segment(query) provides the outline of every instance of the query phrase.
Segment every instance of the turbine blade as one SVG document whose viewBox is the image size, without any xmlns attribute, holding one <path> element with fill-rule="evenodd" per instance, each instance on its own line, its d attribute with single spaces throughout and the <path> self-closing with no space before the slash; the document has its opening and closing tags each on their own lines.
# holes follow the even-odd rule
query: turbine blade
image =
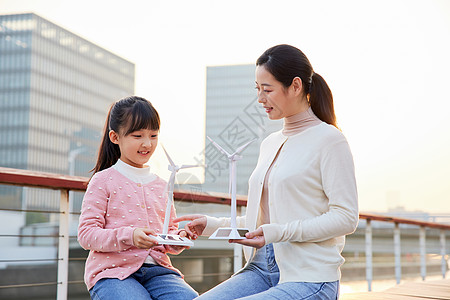
<svg viewBox="0 0 450 300">
<path fill-rule="evenodd" d="M 219 145 L 208 136 L 207 137 L 218 150 L 224 154 L 228 156 L 226 157 L 230 157 L 230 154 L 226 151 Z"/>
<path fill-rule="evenodd" d="M 242 151 L 252 143 L 257 140 L 255 139 L 252 140 L 241 146 L 231 155 L 239 154 Z"/>
<path fill-rule="evenodd" d="M 167 159 L 168 159 L 171 166 L 175 166 L 175 164 L 171 158 L 170 157 L 163 145 L 161 145 L 167 157 Z"/>
<path fill-rule="evenodd" d="M 168 184 L 169 188 L 169 193 L 172 192 L 173 192 L 173 190 L 175 183 L 176 171 L 173 171 L 170 176 Z"/>
</svg>

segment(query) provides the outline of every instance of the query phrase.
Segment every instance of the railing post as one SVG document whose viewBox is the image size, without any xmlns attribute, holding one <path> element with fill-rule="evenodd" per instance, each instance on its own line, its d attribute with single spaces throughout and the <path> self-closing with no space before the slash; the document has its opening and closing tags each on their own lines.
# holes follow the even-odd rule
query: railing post
<svg viewBox="0 0 450 300">
<path fill-rule="evenodd" d="M 373 272 L 372 267 L 373 269 L 372 262 L 372 233 L 371 220 L 366 218 L 365 242 L 366 266 L 366 278 L 368 285 L 368 292 L 372 291 L 372 276 Z"/>
<path fill-rule="evenodd" d="M 420 226 L 419 238 L 420 246 L 420 252 L 421 268 L 420 266 L 422 280 L 425 280 L 426 276 L 426 229 L 424 226 Z"/>
<path fill-rule="evenodd" d="M 234 273 L 238 272 L 242 267 L 242 259 L 243 259 L 242 255 L 243 251 L 242 249 L 242 245 L 237 243 L 234 243 L 234 261 L 233 263 Z M 243 207 L 239 206 L 237 208 L 237 216 L 241 216 L 242 208 Z"/>
<path fill-rule="evenodd" d="M 68 262 L 69 254 L 69 216 L 70 218 L 69 209 L 69 192 L 66 188 L 61 190 L 60 207 L 59 228 L 58 263 L 57 286 L 57 300 L 66 300 L 68 296 L 68 272 L 69 266 Z"/>
<path fill-rule="evenodd" d="M 446 242 L 445 231 L 446 230 L 442 229 L 440 231 L 440 236 L 441 254 L 441 269 L 443 278 L 445 279 L 446 275 L 447 267 L 447 262 L 445 258 L 446 254 Z"/>
<path fill-rule="evenodd" d="M 399 223 L 395 222 L 394 233 L 394 245 L 395 265 L 395 271 L 396 283 L 400 285 L 401 277 L 401 247 L 400 232 L 400 228 Z"/>
</svg>

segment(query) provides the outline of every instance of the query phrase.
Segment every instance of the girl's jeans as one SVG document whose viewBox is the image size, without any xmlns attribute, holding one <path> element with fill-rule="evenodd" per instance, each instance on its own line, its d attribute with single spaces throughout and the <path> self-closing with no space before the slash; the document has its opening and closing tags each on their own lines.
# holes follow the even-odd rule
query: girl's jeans
<svg viewBox="0 0 450 300">
<path fill-rule="evenodd" d="M 174 271 L 158 265 L 148 264 L 144 264 L 141 268 L 124 280 L 120 280 L 115 278 L 106 278 L 99 280 L 89 292 L 92 300 L 104 300 L 108 299 L 121 300 L 139 299 L 190 300 L 195 298 L 198 294 L 183 280 L 179 274 Z"/>
<path fill-rule="evenodd" d="M 334 300 L 338 299 L 339 289 L 339 281 L 318 283 L 306 282 L 289 282 L 278 284 L 279 278 L 279 270 L 276 263 L 272 243 L 257 250 L 255 255 L 249 264 L 242 270 L 227 280 L 195 299 L 202 300 L 223 300 L 234 299 L 257 300 L 272 300 L 276 299 L 283 300 L 293 299 L 298 300 L 302 299 L 315 300 Z"/>
</svg>

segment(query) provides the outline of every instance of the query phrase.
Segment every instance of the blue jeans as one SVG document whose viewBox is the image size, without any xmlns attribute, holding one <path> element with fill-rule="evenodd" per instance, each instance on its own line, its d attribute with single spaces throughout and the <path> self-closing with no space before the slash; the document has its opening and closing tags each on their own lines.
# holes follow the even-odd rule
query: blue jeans
<svg viewBox="0 0 450 300">
<path fill-rule="evenodd" d="M 229 300 L 234 299 L 257 300 L 285 300 L 292 299 L 298 300 L 302 299 L 315 300 L 326 300 L 330 299 L 334 300 L 338 299 L 339 285 L 339 281 L 318 283 L 308 282 L 287 282 L 278 284 L 279 278 L 279 270 L 276 263 L 272 243 L 257 250 L 255 255 L 249 264 L 242 270 L 217 286 L 195 299 L 202 300 Z"/>
<path fill-rule="evenodd" d="M 112 299 L 116 300 L 143 299 L 186 300 L 194 299 L 199 294 L 189 286 L 181 277 L 177 272 L 158 265 L 148 265 L 146 264 L 124 280 L 120 280 L 115 278 L 104 278 L 98 281 L 89 292 L 92 300 L 101 300 Z"/>
</svg>

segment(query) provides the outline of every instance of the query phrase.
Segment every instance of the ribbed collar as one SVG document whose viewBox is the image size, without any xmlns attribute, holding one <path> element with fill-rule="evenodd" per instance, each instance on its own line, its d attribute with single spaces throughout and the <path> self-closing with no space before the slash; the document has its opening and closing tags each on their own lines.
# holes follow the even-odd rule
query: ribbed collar
<svg viewBox="0 0 450 300">
<path fill-rule="evenodd" d="M 133 181 L 137 183 L 140 183 L 145 184 L 154 180 L 156 176 L 150 172 L 150 168 L 151 167 L 147 166 L 143 168 L 137 168 L 130 165 L 126 163 L 119 159 L 115 165 L 112 167 L 128 178 Z"/>
<path fill-rule="evenodd" d="M 318 125 L 323 122 L 312 112 L 311 106 L 307 110 L 288 117 L 284 118 L 284 123 L 283 127 L 282 134 L 286 136 L 291 136 L 299 133 L 311 127 Z"/>
</svg>

